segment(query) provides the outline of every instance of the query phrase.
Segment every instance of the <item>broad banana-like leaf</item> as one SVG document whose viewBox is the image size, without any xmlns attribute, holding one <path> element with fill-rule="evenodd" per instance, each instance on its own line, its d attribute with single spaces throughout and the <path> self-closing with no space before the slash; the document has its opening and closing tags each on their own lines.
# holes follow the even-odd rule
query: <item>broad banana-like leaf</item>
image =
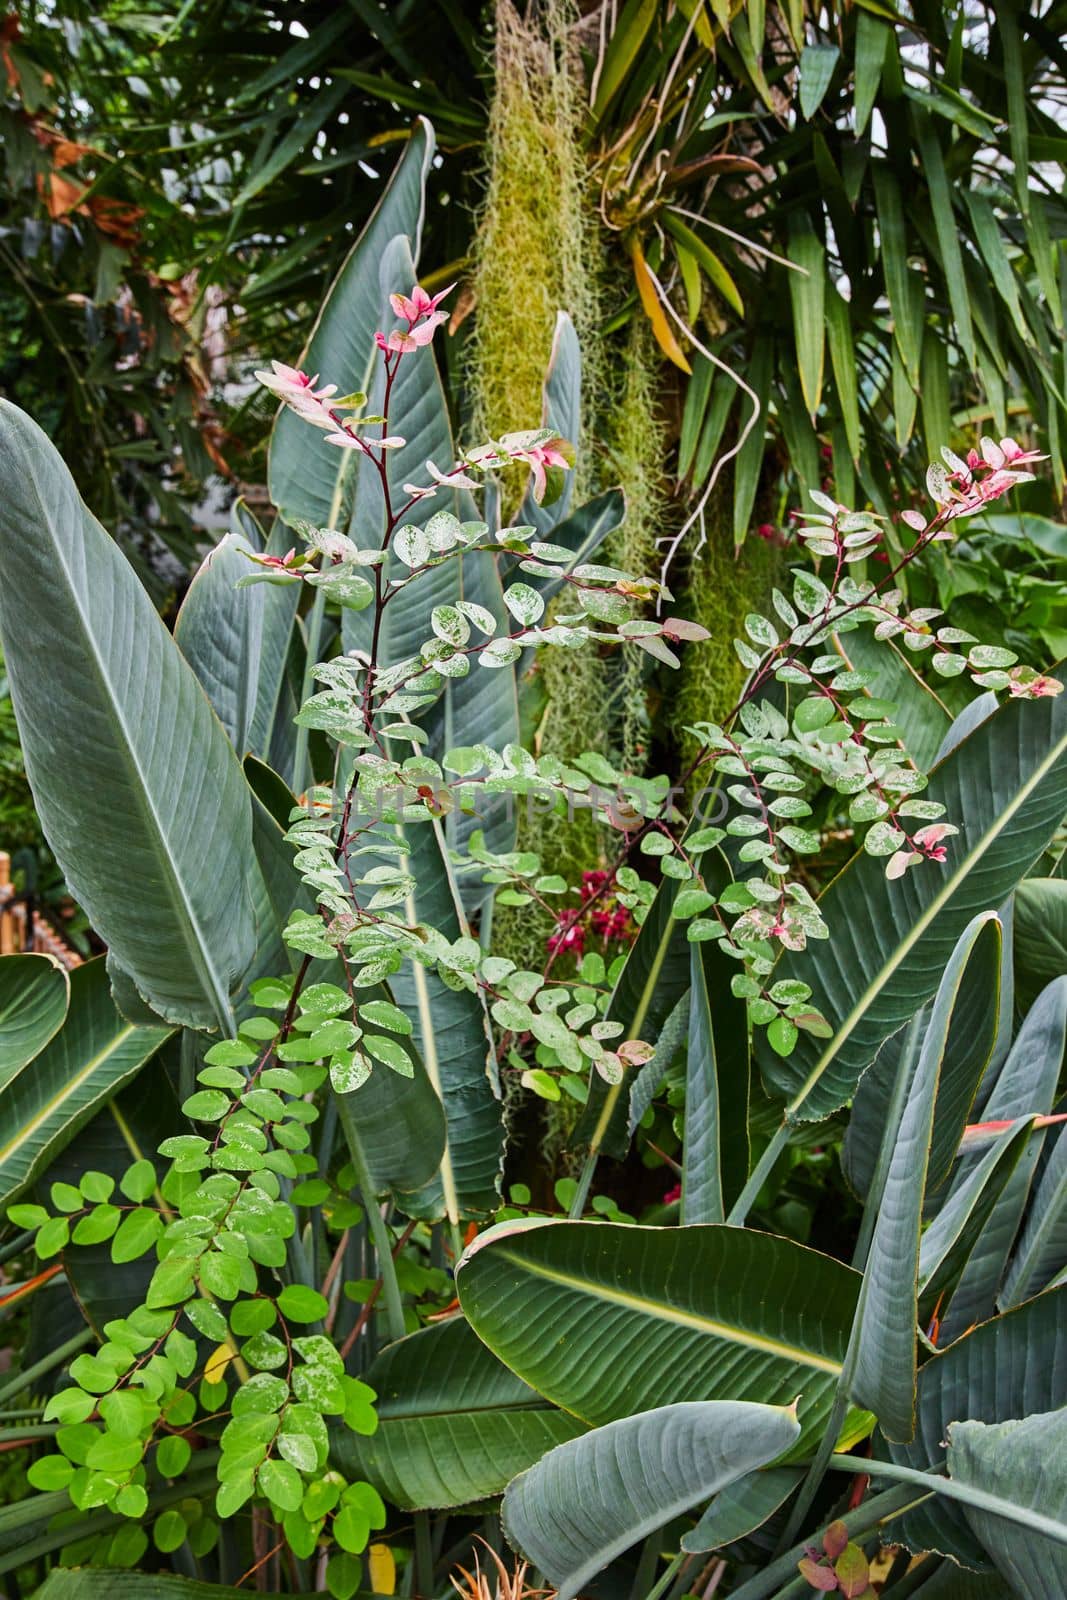
<svg viewBox="0 0 1067 1600">
<path fill-rule="evenodd" d="M 168 1021 L 196 1027 L 230 1026 L 230 995 L 254 956 L 255 930 L 249 883 L 255 870 L 248 794 L 239 764 L 194 675 L 166 630 L 129 564 L 80 500 L 72 478 L 46 436 L 25 414 L 4 401 L 0 407 L 0 437 L 5 463 L 5 498 L 0 514 L 0 631 L 30 784 L 45 834 L 73 893 L 151 1007 Z"/>
<path fill-rule="evenodd" d="M 449 989 L 434 973 L 410 965 L 392 979 L 394 999 L 412 1019 L 414 1042 L 447 1118 L 448 1137 L 437 1178 L 403 1202 L 411 1215 L 458 1218 L 462 1212 L 484 1212 L 496 1207 L 503 1146 L 503 1123 L 486 1009 L 479 994 Z M 319 343 L 322 375 L 356 388 L 372 379 L 370 409 L 381 411 L 382 375 L 373 340 L 374 330 L 393 323 L 388 293 L 411 287 L 414 271 L 409 239 L 375 232 L 387 202 L 388 192 L 362 240 L 374 239 L 374 250 L 356 247 L 330 294 L 327 307 L 352 295 L 354 326 L 363 353 L 357 382 L 352 328 L 346 329 L 343 343 L 352 360 L 339 379 L 327 364 L 328 346 L 324 336 Z M 401 362 L 392 393 L 397 428 L 402 425 L 406 446 L 386 453 L 394 506 L 404 504 L 404 481 L 425 481 L 424 459 L 451 466 L 452 446 L 446 404 L 430 346 Z M 407 907 L 411 924 L 423 920 L 457 939 L 465 923 L 444 848 L 443 831 L 430 823 L 411 827 L 409 867 L 417 885 Z M 459 560 L 447 562 L 396 595 L 387 608 L 379 640 L 380 665 L 411 654 L 430 633 L 430 610 L 462 594 Z M 361 547 L 380 547 L 385 529 L 385 505 L 378 473 L 354 468 L 347 501 L 339 490 L 330 526 L 338 526 L 340 506 L 350 505 L 349 533 Z M 315 429 L 283 415 L 277 421 L 272 450 L 284 464 L 289 420 L 302 429 L 304 454 L 352 459 L 356 452 L 334 450 Z M 453 489 L 411 507 L 410 522 L 422 523 L 441 509 L 469 517 L 469 501 Z M 428 125 L 421 124 L 392 182 L 421 187 L 424 171 L 411 165 L 420 140 L 429 139 Z M 342 627 L 345 648 L 366 647 L 365 614 L 345 611 Z M 485 726 L 487 732 L 514 712 L 514 684 L 487 688 L 500 699 Z M 291 484 L 282 510 L 316 520 L 304 479 L 298 496 Z M 378 1170 L 372 1143 L 361 1124 L 361 1138 L 373 1172 Z M 395 559 L 386 569 L 397 574 L 406 570 Z M 377 1085 L 364 1100 L 375 1100 L 381 1088 Z"/>
<path fill-rule="evenodd" d="M 1067 1039 L 1067 975 L 1047 987 L 1029 1012 L 996 1081 L 982 1114 L 985 1121 L 1009 1121 L 1032 1114 L 1046 1115 L 1052 1112 Z M 992 1314 L 1047 1134 L 1044 1129 L 1033 1132 L 999 1197 L 974 1248 L 942 1320 L 947 1338 L 956 1338 L 969 1327 Z M 962 1157 L 955 1184 L 964 1182 L 977 1157 Z"/>
<path fill-rule="evenodd" d="M 377 1192 L 404 1196 L 434 1179 L 445 1145 L 445 1119 L 440 1099 L 419 1053 L 408 1051 L 413 1059 L 412 1077 L 403 1077 L 380 1065 L 351 1097 L 369 1173 Z M 262 871 L 263 892 L 260 907 L 263 923 L 257 967 L 260 977 L 283 971 L 294 957 L 281 936 L 293 909 L 312 910 L 311 896 L 293 865 L 293 850 L 284 839 L 275 811 L 287 817 L 295 801 L 285 785 L 264 765 L 250 758 L 244 765 L 253 789 L 255 847 Z M 315 963 L 312 970 L 316 981 L 345 982 L 338 964 Z M 364 1000 L 394 998 L 387 984 L 363 991 Z M 366 1032 L 376 1031 L 372 1024 L 363 1023 Z"/>
<path fill-rule="evenodd" d="M 1016 980 L 1021 1007 L 1028 1006 L 1044 986 L 1067 971 L 1067 880 L 1056 878 L 1031 878 L 1021 883 L 1015 893 L 1015 944 Z"/>
<path fill-rule="evenodd" d="M 201 683 L 238 756 L 242 758 L 250 747 L 249 737 L 257 703 L 265 603 L 267 584 L 238 589 L 238 581 L 256 571 L 251 561 L 252 547 L 241 534 L 227 533 L 207 555 L 191 583 L 178 614 L 174 632 L 176 642 Z"/>
<path fill-rule="evenodd" d="M 751 1472 L 717 1493 L 695 1527 L 681 1538 L 681 1546 L 687 1553 L 701 1553 L 719 1548 L 746 1537 L 761 1527 L 783 1504 L 797 1486 L 804 1475 L 804 1469 L 799 1467 L 778 1467 Z"/>
<path fill-rule="evenodd" d="M 437 1175 L 416 1193 L 404 1196 L 404 1208 L 411 1216 L 451 1218 L 493 1211 L 498 1203 L 504 1144 L 504 1129 L 498 1076 L 487 1014 L 481 993 L 449 988 L 436 973 L 410 961 L 389 980 L 393 998 L 413 1022 L 413 1041 L 444 1109 L 447 1136 Z M 408 923 L 427 922 L 455 941 L 466 927 L 439 826 L 435 821 L 398 828 L 411 845 L 406 868 L 417 884 L 406 902 Z"/>
<path fill-rule="evenodd" d="M 950 1560 L 930 1557 L 923 1564 L 924 1571 L 928 1570 L 928 1575 L 915 1593 L 918 1600 L 1006 1600 L 1004 1587 L 999 1574 L 978 1573 L 962 1569 Z"/>
<path fill-rule="evenodd" d="M 893 1462 L 924 1471 L 943 1463 L 949 1424 L 966 1420 L 997 1423 L 1067 1406 L 1067 1288 L 1053 1289 L 975 1328 L 926 1362 L 920 1370 L 917 1388 L 917 1432 L 912 1444 L 881 1446 Z M 926 1502 L 886 1525 L 885 1542 L 903 1543 L 913 1551 L 930 1550 L 949 1557 L 976 1571 L 988 1570 L 989 1559 L 959 1507 L 942 1498 Z"/>
<path fill-rule="evenodd" d="M 4 1089 L 61 1028 L 69 1005 L 70 981 L 66 971 L 54 958 L 39 952 L 0 956 L 0 1090 Z"/>
<path fill-rule="evenodd" d="M 849 1267 L 786 1239 L 722 1225 L 656 1229 L 629 1225 L 532 1220 L 528 1225 L 500 1224 L 478 1237 L 462 1257 L 456 1276 L 461 1304 L 477 1334 L 515 1372 L 545 1396 L 594 1426 L 674 1401 L 732 1399 L 787 1405 L 800 1395 L 800 1419 L 807 1437 L 826 1420 L 841 1369 L 861 1279 Z"/>
<path fill-rule="evenodd" d="M 432 608 L 465 599 L 486 608 L 500 624 L 508 620 L 495 555 L 476 548 L 424 573 L 389 599 L 378 634 L 376 659 L 384 667 L 413 654 L 421 643 L 432 638 Z M 455 459 L 447 402 L 431 346 L 405 356 L 398 369 L 391 390 L 393 430 L 401 429 L 407 445 L 385 454 L 393 510 L 407 502 L 405 482 L 427 483 L 426 460 L 447 471 Z M 485 743 L 498 750 L 519 739 L 517 683 L 513 668 L 487 669 L 472 663 L 466 678 L 448 678 L 438 701 L 420 719 L 428 734 L 427 753 L 439 758 L 450 746 Z M 379 474 L 364 461 L 358 464 L 351 535 L 361 547 L 380 548 L 386 529 L 386 511 Z M 462 846 L 475 826 L 483 827 L 489 848 L 504 851 L 514 847 L 515 811 L 505 797 L 487 797 L 487 815 L 473 820 L 454 813 L 447 824 L 450 844 Z M 390 242 L 380 264 L 381 317 L 388 327 L 394 319 L 389 304 L 390 293 L 409 290 L 415 273 L 409 241 L 402 236 Z M 422 526 L 440 512 L 450 512 L 465 521 L 478 516 L 469 492 L 441 487 L 433 498 L 415 501 L 405 516 L 405 525 Z M 370 648 L 373 614 L 347 611 L 342 622 L 346 648 Z M 378 367 L 369 403 L 377 415 L 384 405 L 384 372 Z M 408 576 L 408 569 L 390 552 L 382 569 L 391 580 Z M 469 900 L 472 911 L 484 902 L 484 887 L 475 885 Z"/>
<path fill-rule="evenodd" d="M 537 1465 L 519 1475 L 504 1494 L 503 1521 L 506 1537 L 544 1574 L 563 1600 L 572 1600 L 612 1560 L 674 1518 L 786 1451 L 799 1435 L 794 1409 L 724 1401 L 670 1405 L 614 1422 L 550 1451 Z"/>
<path fill-rule="evenodd" d="M 820 1120 L 852 1097 L 860 1074 L 883 1044 L 935 990 L 958 936 L 976 913 L 998 906 L 1039 856 L 1060 821 L 1067 770 L 1067 696 L 1004 705 L 971 732 L 934 770 L 928 791 L 962 827 L 942 864 L 927 863 L 898 881 L 887 881 L 883 862 L 860 852 L 828 887 L 819 904 L 831 932 L 830 941 L 779 958 L 774 977 L 806 980 L 834 1031 L 828 1041 L 803 1038 L 791 1058 L 780 1060 L 761 1040 L 760 1055 L 766 1080 L 806 1120 Z"/>
<path fill-rule="evenodd" d="M 998 921 L 987 960 L 966 963 L 949 1021 L 935 1108 L 927 1184 L 928 1193 L 944 1182 L 956 1154 L 999 1029 L 1002 932 Z M 876 1162 L 904 1036 L 903 1031 L 886 1042 L 859 1081 L 841 1156 L 845 1172 L 856 1193 L 866 1197 Z M 920 1025 L 920 1038 L 925 1038 L 932 1024 L 933 1002 L 929 1002 Z"/>
<path fill-rule="evenodd" d="M 175 639 L 202 684 L 239 757 L 250 753 L 267 760 L 282 716 L 296 713 L 284 700 L 286 668 L 301 590 L 298 582 L 237 587 L 240 580 L 255 572 L 249 556 L 265 547 L 272 554 L 283 555 L 288 532 L 279 521 L 265 545 L 254 520 L 247 514 L 242 522 L 248 533 L 234 529 L 206 556 L 183 601 L 175 627 Z"/>
<path fill-rule="evenodd" d="M 628 1134 L 631 1139 L 660 1089 L 672 1062 L 686 1039 L 689 1025 L 690 996 L 687 992 L 680 999 L 661 1029 L 653 1054 L 634 1078 L 629 1091 Z M 690 1220 L 701 1221 L 722 1220 L 718 1217 L 703 1218 L 697 1217 Z"/>
<path fill-rule="evenodd" d="M 555 1446 L 585 1431 L 581 1422 L 550 1405 L 497 1360 L 461 1316 L 424 1329 L 387 1347 L 363 1376 L 377 1394 L 378 1430 L 368 1438 L 345 1431 L 334 1442 L 334 1453 L 346 1474 L 367 1477 L 392 1504 L 404 1510 L 461 1506 L 502 1493 L 509 1481 Z"/>
<path fill-rule="evenodd" d="M 112 998 L 104 956 L 77 967 L 70 976 L 70 1006 L 62 1027 L 33 1059 L 0 1087 L 0 1204 L 4 1204 L 41 1175 L 90 1117 L 144 1066 L 174 1030 L 164 1027 L 134 1027 L 119 1013 Z M 12 960 L 37 960 L 33 957 L 17 957 Z"/>
<path fill-rule="evenodd" d="M 986 1225 L 1031 1138 L 1032 1118 L 1018 1118 L 1006 1127 L 963 1180 L 952 1191 L 922 1236 L 919 1259 L 919 1322 L 922 1326 L 938 1307 L 948 1303 Z"/>
<path fill-rule="evenodd" d="M 849 1186 L 860 1199 L 865 1200 L 874 1177 L 885 1129 L 885 1121 L 893 1094 L 903 1053 L 908 1044 L 909 1028 L 905 1027 L 886 1040 L 875 1058 L 862 1074 L 858 1082 L 841 1151 L 842 1168 Z M 930 1001 L 916 1016 L 915 1027 L 920 1038 L 928 1025 L 932 1005 Z"/>
<path fill-rule="evenodd" d="M 1054 1139 L 1051 1152 L 1038 1181 L 998 1298 L 1001 1308 L 1016 1305 L 1046 1287 L 1067 1265 L 1067 1142 L 1061 1126 Z"/>
<path fill-rule="evenodd" d="M 1067 1412 L 1060 1410 L 991 1425 L 976 1421 L 958 1422 L 948 1432 L 948 1468 L 952 1479 L 1034 1514 L 1032 1523 L 1010 1521 L 993 1513 L 988 1505 L 964 1509 L 966 1520 L 1019 1600 L 1057 1600 L 1067 1592 Z M 1042 1524 L 1052 1522 L 1058 1529 L 1058 1536 L 1047 1533 Z"/>
<path fill-rule="evenodd" d="M 549 428 L 573 445 L 577 453 L 581 448 L 582 370 L 580 345 L 571 318 L 565 311 L 558 311 L 549 364 L 544 383 L 541 419 L 530 419 L 528 425 Z M 559 497 L 549 505 L 538 505 L 530 488 L 523 501 L 517 522 L 537 528 L 540 539 L 556 542 L 555 530 L 569 515 L 574 492 L 574 472 L 564 474 L 564 487 Z"/>
<path fill-rule="evenodd" d="M 946 1069 L 950 1032 L 968 968 L 980 987 L 996 987 L 1000 956 L 999 923 L 991 911 L 974 919 L 959 940 L 940 983 L 907 1095 L 881 1195 L 874 1197 L 878 1210 L 859 1298 L 850 1393 L 856 1404 L 875 1413 L 886 1438 L 909 1442 L 915 1431 L 916 1339 L 919 1252 L 923 1201 L 929 1173 L 939 1091 Z M 978 1075 L 970 1075 L 971 1095 Z"/>
<path fill-rule="evenodd" d="M 685 1127 L 683 1148 L 681 1218 L 684 1225 L 721 1222 L 749 1176 L 749 1043 L 744 1001 L 732 996 L 729 963 L 710 942 L 690 945 L 691 980 L 686 1062 Z"/>
<path fill-rule="evenodd" d="M 429 123 L 420 117 L 372 216 L 347 257 L 330 290 L 298 362 L 302 369 L 338 386 L 339 395 L 368 390 L 375 357 L 374 333 L 383 326 L 378 276 L 379 263 L 388 243 L 400 233 L 410 236 L 416 256 L 425 208 L 425 182 L 434 154 L 434 135 Z M 303 518 L 317 527 L 343 527 L 354 453 L 321 444 L 321 436 L 308 443 L 314 431 L 293 412 L 283 407 L 276 420 L 270 444 L 268 478 L 271 499 L 285 519 Z"/>
</svg>

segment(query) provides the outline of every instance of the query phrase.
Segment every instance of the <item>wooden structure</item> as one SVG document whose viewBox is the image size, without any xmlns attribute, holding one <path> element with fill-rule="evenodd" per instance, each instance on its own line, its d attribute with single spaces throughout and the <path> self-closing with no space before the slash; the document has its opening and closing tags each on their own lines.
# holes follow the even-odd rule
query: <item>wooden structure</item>
<svg viewBox="0 0 1067 1600">
<path fill-rule="evenodd" d="M 47 919 L 34 909 L 24 896 L 19 895 L 11 881 L 11 861 L 8 853 L 0 850 L 0 956 L 19 952 L 40 952 L 50 955 L 68 969 L 80 964 L 83 958 L 62 937 Z"/>
</svg>

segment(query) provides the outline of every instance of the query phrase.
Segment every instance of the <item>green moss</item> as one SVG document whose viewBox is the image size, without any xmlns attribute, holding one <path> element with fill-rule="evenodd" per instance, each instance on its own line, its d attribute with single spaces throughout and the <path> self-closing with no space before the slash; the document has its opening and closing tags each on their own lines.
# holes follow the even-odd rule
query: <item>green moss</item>
<svg viewBox="0 0 1067 1600">
<path fill-rule="evenodd" d="M 685 650 L 677 692 L 669 709 L 673 740 L 680 752 L 683 771 L 697 752 L 696 741 L 683 730 L 696 721 L 720 721 L 736 704 L 746 676 L 733 647 L 733 640 L 742 634 L 746 614 L 766 609 L 780 563 L 778 552 L 766 543 L 753 537 L 738 549 L 733 546 L 730 524 L 730 495 L 727 483 L 709 500 L 705 515 L 705 542 L 698 549 L 697 534 L 676 586 L 677 611 L 708 628 L 711 639 Z"/>
<path fill-rule="evenodd" d="M 625 521 L 605 549 L 608 562 L 638 574 L 657 575 L 661 560 L 656 542 L 667 524 L 668 502 L 665 470 L 666 430 L 657 394 L 662 360 L 645 317 L 636 316 L 629 322 L 614 402 L 605 421 L 612 478 L 623 488 L 627 505 Z M 649 657 L 636 646 L 625 646 L 611 675 L 614 681 L 608 697 L 616 711 L 616 731 L 619 765 L 628 771 L 642 772 L 648 740 L 648 718 L 645 685 Z"/>
<path fill-rule="evenodd" d="M 596 273 L 589 268 L 592 209 L 586 200 L 587 169 L 581 141 L 581 77 L 570 32 L 576 10 L 573 0 L 546 0 L 525 22 L 511 0 L 497 0 L 494 92 L 489 121 L 485 191 L 475 239 L 476 323 L 471 345 L 474 434 L 480 438 L 536 425 L 541 415 L 543 382 L 550 355 L 557 311 L 564 307 L 573 318 L 584 352 L 593 348 L 596 323 Z"/>
</svg>

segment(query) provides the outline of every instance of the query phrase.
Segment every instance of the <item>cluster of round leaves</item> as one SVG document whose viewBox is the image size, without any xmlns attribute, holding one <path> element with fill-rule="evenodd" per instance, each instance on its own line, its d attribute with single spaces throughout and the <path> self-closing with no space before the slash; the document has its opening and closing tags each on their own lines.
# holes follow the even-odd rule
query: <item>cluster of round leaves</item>
<svg viewBox="0 0 1067 1600">
<path fill-rule="evenodd" d="M 346 994 L 330 985 L 312 985 L 292 1003 L 292 978 L 257 983 L 258 1004 L 286 1011 L 287 1024 L 256 1014 L 243 1023 L 236 1038 L 212 1046 L 182 1111 L 205 1131 L 176 1134 L 159 1147 L 170 1165 L 161 1177 L 151 1162 L 139 1159 L 117 1180 L 99 1171 L 51 1188 L 52 1207 L 16 1203 L 7 1215 L 18 1226 L 36 1229 L 36 1253 L 45 1260 L 70 1245 L 109 1245 L 114 1264 L 155 1257 L 141 1304 L 105 1325 L 100 1347 L 74 1358 L 67 1385 L 48 1402 L 44 1420 L 56 1423 L 55 1451 L 32 1464 L 29 1481 L 42 1490 L 65 1489 L 79 1513 L 101 1506 L 138 1523 L 151 1515 L 168 1483 L 194 1470 L 193 1445 L 218 1444 L 214 1518 L 230 1518 L 253 1499 L 266 1503 L 298 1557 L 333 1548 L 333 1593 L 343 1600 L 360 1581 L 353 1559 L 385 1520 L 385 1509 L 371 1485 L 347 1482 L 329 1463 L 329 1421 L 367 1435 L 377 1428 L 373 1390 L 348 1374 L 332 1340 L 321 1331 L 329 1303 L 316 1288 L 285 1280 L 290 1242 L 295 1230 L 294 1203 L 323 1199 L 308 1128 L 319 1114 L 312 1096 L 349 1047 L 331 1032 Z M 189 1478 L 189 1500 L 161 1511 L 154 1528 L 158 1548 L 171 1550 L 186 1539 L 202 1554 L 218 1535 L 215 1520 L 204 1515 Z M 145 1546 L 128 1534 L 119 1554 L 136 1561 Z"/>
<path fill-rule="evenodd" d="M 561 1091 L 545 1068 L 562 1067 L 565 1082 L 584 1085 L 590 1064 L 607 1083 L 620 1083 L 627 1066 L 643 1064 L 652 1055 L 652 1047 L 643 1041 L 619 1039 L 625 1025 L 603 1016 L 608 995 L 587 981 L 574 984 L 546 980 L 542 973 L 518 968 L 510 959 L 489 955 L 480 959 L 480 977 L 490 999 L 489 1009 L 494 1020 L 505 1033 L 518 1036 L 530 1035 L 545 1053 L 540 1069 L 523 1070 L 523 1084 L 549 1099 L 559 1099 Z M 604 960 L 591 952 L 588 969 L 603 977 Z M 512 1064 L 522 1066 L 519 1057 L 515 1057 Z"/>
<path fill-rule="evenodd" d="M 863 842 L 870 854 L 892 856 L 891 875 L 926 858 L 943 859 L 942 839 L 957 831 L 950 822 L 933 825 L 945 807 L 920 797 L 928 781 L 909 758 L 892 702 L 873 698 L 874 674 L 853 670 L 832 645 L 834 637 L 867 624 L 878 640 L 897 638 L 912 652 L 935 647 L 933 665 L 946 676 L 968 670 L 978 687 L 1023 689 L 1006 671 L 1016 659 L 1009 651 L 976 643 L 972 636 L 954 628 L 930 629 L 940 612 L 927 609 L 903 611 L 903 592 L 855 580 L 847 569 L 872 554 L 881 536 L 877 517 L 852 512 L 816 492 L 821 514 L 811 514 L 800 536 L 814 555 L 836 560 L 830 584 L 808 570 L 794 572 L 791 599 L 779 590 L 773 591 L 774 618 L 752 613 L 734 647 L 754 686 L 786 684 L 796 699 L 789 717 L 757 692 L 743 701 L 731 729 L 703 722 L 695 728 L 731 811 L 723 827 L 701 827 L 678 842 L 665 828 L 647 832 L 640 845 L 679 886 L 672 905 L 675 917 L 689 923 L 689 940 L 714 939 L 746 969 L 735 981 L 735 992 L 748 999 L 753 1024 L 766 1026 L 773 1049 L 788 1056 L 802 1030 L 824 1037 L 829 1031 L 806 986 L 788 982 L 765 988 L 779 946 L 795 950 L 829 935 L 818 907 L 797 875 L 797 860 L 821 849 L 821 833 L 810 825 L 812 788 L 825 784 L 847 798 L 850 822 L 870 825 Z M 700 858 L 711 850 L 717 871 L 705 874 Z M 966 656 L 951 651 L 958 643 L 972 646 Z M 729 860 L 723 871 L 720 846 Z"/>
<path fill-rule="evenodd" d="M 374 672 L 368 702 L 365 680 L 370 664 L 350 657 L 318 665 L 315 678 L 326 685 L 302 705 L 296 721 L 356 748 L 368 748 L 383 737 L 401 738 L 420 746 L 427 738 L 426 730 L 410 720 L 411 713 L 434 701 L 447 679 L 467 676 L 473 661 L 486 668 L 509 668 L 526 649 L 552 643 L 574 649 L 591 640 L 606 644 L 634 643 L 673 667 L 679 662 L 666 640 L 706 637 L 706 630 L 683 619 L 633 619 L 632 606 L 670 595 L 657 581 L 598 563 L 576 563 L 573 550 L 538 539 L 534 526 L 512 526 L 491 537 L 488 524 L 441 511 L 430 517 L 424 526 L 404 525 L 395 530 L 389 547 L 394 563 L 381 591 L 381 605 L 387 606 L 397 593 L 442 563 L 475 550 L 490 556 L 513 558 L 512 570 L 565 585 L 576 610 L 545 623 L 546 600 L 538 588 L 520 579 L 509 583 L 503 594 L 507 615 L 501 618 L 469 598 L 433 607 L 430 617 L 431 634 L 412 655 Z M 358 549 L 350 539 L 331 530 L 300 529 L 312 552 L 323 556 L 320 570 L 297 568 L 274 578 L 284 582 L 302 578 L 344 608 L 361 610 L 375 599 L 375 590 L 361 570 L 384 566 L 386 551 Z M 371 732 L 365 710 L 388 719 Z M 270 571 L 245 581 L 273 581 Z M 407 570 L 396 577 L 396 564 Z"/>
</svg>

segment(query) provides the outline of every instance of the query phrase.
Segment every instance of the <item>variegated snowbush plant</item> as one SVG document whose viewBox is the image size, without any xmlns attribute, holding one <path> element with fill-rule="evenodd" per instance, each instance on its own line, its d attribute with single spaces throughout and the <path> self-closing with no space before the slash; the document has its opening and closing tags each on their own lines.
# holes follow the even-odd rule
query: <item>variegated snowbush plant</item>
<svg viewBox="0 0 1067 1600">
<path fill-rule="evenodd" d="M 1067 1149 L 1057 1108 L 1067 1022 L 1067 976 L 1013 992 L 1012 900 L 1033 944 L 1057 913 L 1067 729 L 1060 683 L 909 600 L 915 570 L 935 544 L 949 560 L 956 525 L 1028 479 L 1039 454 L 1005 438 L 930 467 L 928 506 L 892 522 L 816 494 L 793 570 L 736 644 L 748 683 L 729 717 L 695 725 L 701 755 L 689 774 L 631 778 L 597 752 L 563 760 L 521 738 L 516 673 L 534 651 L 638 645 L 668 671 L 704 638 L 657 580 L 604 563 L 600 546 L 624 513 L 617 490 L 574 505 L 580 356 L 562 317 L 540 427 L 456 450 L 433 353 L 448 294 L 415 286 L 410 247 L 432 147 L 420 129 L 328 299 L 303 360 L 258 375 L 282 404 L 270 443 L 271 533 L 243 508 L 192 583 L 172 637 L 36 425 L 4 405 L 0 633 L 34 792 L 50 845 L 108 952 L 69 974 L 39 954 L 0 957 L 0 1193 L 7 1207 L 2 1259 L 22 1272 L 0 1306 L 33 1297 L 22 1367 L 0 1381 L 1 1443 L 33 1448 L 26 1491 L 0 1512 L 0 1570 L 43 1596 L 407 1593 L 493 1593 L 473 1563 L 498 1562 L 502 1591 L 583 1593 L 595 1579 L 647 1600 L 698 1593 L 868 1596 L 879 1545 L 897 1547 L 882 1594 L 1050 1596 L 1067 1590 Z M 765 1228 L 796 1151 L 842 1132 L 845 1176 L 863 1211 L 850 1264 Z M 662 1094 L 677 1113 L 679 1192 L 671 1208 L 638 1225 L 593 1186 Z M 551 1209 L 515 1185 L 504 1205 L 506 1078 L 512 1126 L 541 1099 L 575 1104 L 580 1162 Z M 581 892 L 516 841 L 516 812 L 590 808 L 614 844 Z M 540 970 L 520 969 L 493 944 L 493 904 L 564 906 Z M 856 855 L 821 893 L 807 865 L 831 828 L 855 837 Z M 634 933 L 613 963 L 581 944 L 591 917 Z M 501 474 L 530 469 L 522 510 L 501 521 Z M 500 1531 L 532 1572 L 501 1558 Z"/>
</svg>

